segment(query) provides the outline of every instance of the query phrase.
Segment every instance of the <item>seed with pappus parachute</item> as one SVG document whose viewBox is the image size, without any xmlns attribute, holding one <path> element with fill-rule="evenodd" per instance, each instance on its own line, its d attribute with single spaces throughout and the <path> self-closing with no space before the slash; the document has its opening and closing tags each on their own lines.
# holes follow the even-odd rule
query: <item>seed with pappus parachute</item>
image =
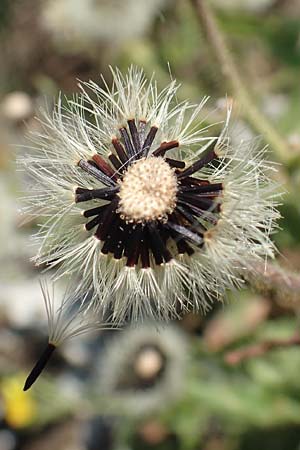
<svg viewBox="0 0 300 450">
<path fill-rule="evenodd" d="M 228 134 L 230 107 L 219 135 L 209 136 L 210 127 L 202 127 L 201 110 L 208 99 L 204 98 L 199 105 L 177 101 L 178 84 L 174 80 L 160 92 L 153 77 L 148 81 L 142 70 L 131 66 L 124 76 L 118 69 L 112 69 L 113 83 L 111 89 L 104 82 L 104 89 L 93 82 L 81 84 L 82 93 L 62 106 L 61 99 L 52 114 L 46 114 L 41 123 L 43 131 L 35 135 L 35 153 L 24 158 L 23 164 L 33 181 L 28 211 L 36 216 L 45 215 L 46 219 L 36 237 L 40 245 L 35 262 L 57 268 L 57 277 L 70 273 L 79 275 L 78 293 L 91 291 L 92 299 L 85 305 L 100 311 L 112 311 L 112 319 L 119 323 L 126 319 L 135 320 L 148 315 L 165 320 L 189 309 L 205 311 L 213 300 L 223 300 L 226 290 L 240 285 L 242 271 L 254 269 L 257 262 L 273 256 L 274 248 L 270 236 L 279 215 L 276 209 L 276 191 L 267 173 L 274 168 L 264 159 L 265 150 L 258 150 L 255 142 L 243 142 L 238 146 L 232 146 Z"/>
<path fill-rule="evenodd" d="M 84 334 L 89 332 L 109 329 L 113 329 L 108 322 L 104 324 L 97 320 L 91 311 L 87 311 L 82 305 L 83 303 L 73 296 L 71 289 L 71 284 L 66 290 L 59 304 L 54 291 L 54 285 L 50 286 L 46 281 L 42 280 L 40 283 L 43 297 L 47 314 L 48 324 L 48 343 L 44 351 L 31 371 L 25 382 L 23 390 L 26 391 L 32 386 L 46 366 L 54 351 L 67 340 Z"/>
</svg>

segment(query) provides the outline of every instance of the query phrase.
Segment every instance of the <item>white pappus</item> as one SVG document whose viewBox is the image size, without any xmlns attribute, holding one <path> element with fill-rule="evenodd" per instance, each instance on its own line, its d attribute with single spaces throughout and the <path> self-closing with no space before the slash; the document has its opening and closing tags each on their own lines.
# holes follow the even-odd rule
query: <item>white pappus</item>
<svg viewBox="0 0 300 450">
<path fill-rule="evenodd" d="M 46 114 L 41 123 L 44 131 L 36 133 L 34 150 L 23 158 L 23 166 L 32 178 L 31 194 L 28 199 L 28 213 L 46 218 L 36 236 L 40 246 L 35 259 L 37 264 L 44 264 L 57 269 L 56 278 L 71 273 L 79 278 L 77 293 L 91 292 L 92 300 L 85 305 L 101 312 L 111 311 L 113 321 L 119 323 L 129 318 L 134 321 L 144 316 L 165 320 L 187 310 L 206 310 L 212 301 L 223 299 L 226 291 L 240 284 L 243 270 L 254 270 L 257 262 L 274 255 L 274 246 L 270 238 L 279 214 L 276 209 L 277 195 L 274 182 L 269 177 L 270 170 L 275 170 L 265 158 L 265 149 L 259 151 L 257 142 L 243 142 L 237 147 L 231 147 L 228 131 L 230 114 L 230 107 L 219 134 L 209 136 L 210 126 L 204 126 L 203 107 L 209 98 L 204 98 L 198 106 L 187 101 L 177 102 L 178 84 L 173 80 L 160 92 L 153 77 L 148 80 L 140 68 L 130 67 L 124 76 L 118 69 L 112 69 L 113 83 L 110 89 L 102 79 L 103 88 L 92 82 L 81 84 L 81 93 L 71 100 L 59 101 L 52 114 Z"/>
</svg>

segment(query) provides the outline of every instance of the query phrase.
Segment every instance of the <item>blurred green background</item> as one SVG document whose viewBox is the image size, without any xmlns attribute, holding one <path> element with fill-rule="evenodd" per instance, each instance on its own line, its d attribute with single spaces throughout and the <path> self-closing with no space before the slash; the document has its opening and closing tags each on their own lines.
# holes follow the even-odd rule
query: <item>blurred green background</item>
<svg viewBox="0 0 300 450">
<path fill-rule="evenodd" d="M 184 450 L 300 450 L 300 349 L 296 346 L 270 350 L 259 356 L 240 361 L 232 359 L 232 351 L 273 339 L 289 339 L 299 328 L 298 312 L 300 300 L 290 304 L 276 296 L 261 296 L 247 289 L 231 294 L 224 305 L 215 305 L 207 316 L 189 314 L 180 321 L 166 326 L 159 335 L 152 323 L 122 332 L 114 331 L 70 342 L 61 348 L 35 387 L 24 395 L 22 389 L 24 378 L 47 340 L 46 316 L 38 283 L 39 271 L 30 261 L 35 252 L 35 244 L 31 237 L 38 224 L 23 218 L 19 211 L 26 182 L 26 174 L 18 172 L 15 159 L 26 150 L 28 132 L 39 128 L 34 118 L 46 104 L 51 109 L 60 90 L 69 95 L 77 91 L 77 79 L 100 81 L 101 72 L 110 83 L 109 64 L 125 70 L 131 64 L 142 66 L 150 77 L 153 71 L 162 87 L 170 80 L 170 73 L 183 84 L 178 96 L 198 102 L 205 95 L 212 97 L 205 107 L 210 121 L 215 122 L 224 118 L 226 95 L 234 99 L 232 140 L 254 137 L 258 132 L 248 123 L 242 100 L 237 98 L 204 36 L 192 5 L 188 0 L 0 0 L 0 341 L 0 450 L 7 450 L 159 450 L 179 449 Z M 278 263 L 296 273 L 300 266 L 300 0 L 210 0 L 210 4 L 223 34 L 228 42 L 242 79 L 258 107 L 286 144 L 286 154 L 280 155 L 270 146 L 269 158 L 280 163 L 277 178 L 286 192 L 282 200 L 280 230 L 274 237 L 279 250 Z M 262 144 L 268 140 L 262 135 Z"/>
</svg>

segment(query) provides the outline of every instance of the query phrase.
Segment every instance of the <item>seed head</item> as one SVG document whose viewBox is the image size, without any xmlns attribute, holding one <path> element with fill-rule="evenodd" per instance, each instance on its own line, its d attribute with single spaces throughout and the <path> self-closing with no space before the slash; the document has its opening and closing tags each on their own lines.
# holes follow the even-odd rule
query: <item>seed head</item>
<svg viewBox="0 0 300 450">
<path fill-rule="evenodd" d="M 121 218 L 128 222 L 137 223 L 151 222 L 156 220 L 161 221 L 167 221 L 168 215 L 172 213 L 176 205 L 177 183 L 177 178 L 173 170 L 167 162 L 161 157 L 142 158 L 129 167 L 120 183 L 120 190 L 118 195 L 120 199 L 118 212 Z"/>
<path fill-rule="evenodd" d="M 101 355 L 101 360 L 95 364 L 95 379 L 93 384 L 95 388 L 95 399 L 100 395 L 102 405 L 106 405 L 113 412 L 123 410 L 131 415 L 138 416 L 159 411 L 182 396 L 186 381 L 186 371 L 189 360 L 189 350 L 187 338 L 180 328 L 174 325 L 164 325 L 147 322 L 143 324 L 139 324 L 116 333 L 107 342 Z"/>
<path fill-rule="evenodd" d="M 207 310 L 211 301 L 223 299 L 227 289 L 240 285 L 242 271 L 253 270 L 257 262 L 273 256 L 274 249 L 270 236 L 277 218 L 275 189 L 267 173 L 274 168 L 264 160 L 264 150 L 258 151 L 256 142 L 243 142 L 238 146 L 231 146 L 228 131 L 230 108 L 218 135 L 209 135 L 209 127 L 203 128 L 200 116 L 207 97 L 198 105 L 177 101 L 176 93 L 179 86 L 173 81 L 159 93 L 155 80 L 147 80 L 141 70 L 132 66 L 124 76 L 117 69 L 112 71 L 114 81 L 111 89 L 103 89 L 93 82 L 82 84 L 82 94 L 62 106 L 60 100 L 52 115 L 47 115 L 42 123 L 43 131 L 36 137 L 38 152 L 34 155 L 24 157 L 24 167 L 33 179 L 28 210 L 35 216 L 43 214 L 47 217 L 36 237 L 40 245 L 35 262 L 57 268 L 57 277 L 72 273 L 78 275 L 79 281 L 76 293 L 92 292 L 92 308 L 111 311 L 114 320 L 118 322 L 128 319 L 136 320 L 145 315 L 165 319 L 191 309 Z"/>
</svg>

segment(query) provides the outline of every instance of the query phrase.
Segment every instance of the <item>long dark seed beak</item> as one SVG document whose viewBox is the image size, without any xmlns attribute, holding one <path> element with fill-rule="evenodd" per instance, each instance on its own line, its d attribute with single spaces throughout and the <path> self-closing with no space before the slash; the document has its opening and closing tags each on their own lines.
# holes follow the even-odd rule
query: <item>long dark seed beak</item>
<svg viewBox="0 0 300 450">
<path fill-rule="evenodd" d="M 47 347 L 46 348 L 33 368 L 26 380 L 24 386 L 23 391 L 27 391 L 34 383 L 41 373 L 42 372 L 53 353 L 56 348 L 53 344 L 48 343 Z"/>
</svg>

